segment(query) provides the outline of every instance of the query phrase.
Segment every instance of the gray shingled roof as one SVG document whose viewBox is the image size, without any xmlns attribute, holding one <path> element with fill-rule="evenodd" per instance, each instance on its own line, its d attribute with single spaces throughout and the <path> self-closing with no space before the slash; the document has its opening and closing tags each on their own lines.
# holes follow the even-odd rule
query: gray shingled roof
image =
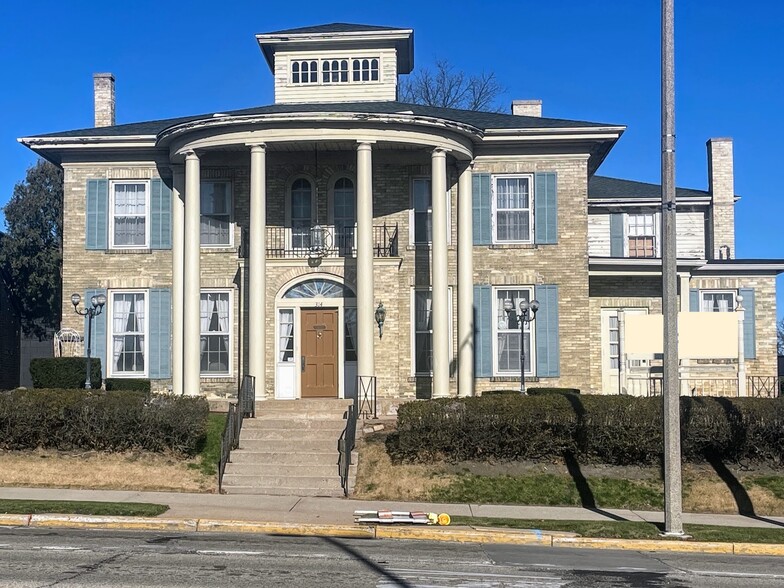
<svg viewBox="0 0 784 588">
<path fill-rule="evenodd" d="M 493 129 L 510 129 L 531 128 L 538 129 L 622 126 L 591 122 L 538 117 L 517 116 L 509 114 L 434 107 L 396 102 L 355 102 L 357 103 L 278 104 L 232 111 L 219 111 L 223 114 L 234 116 L 299 113 L 327 113 L 332 112 L 378 114 L 406 113 L 421 116 L 433 117 L 474 126 L 482 130 Z M 35 137 L 74 137 L 156 135 L 168 128 L 180 124 L 213 117 L 213 113 L 185 117 L 142 122 L 105 127 L 80 129 L 40 135 Z"/>
<path fill-rule="evenodd" d="M 661 185 L 600 176 L 594 176 L 589 179 L 588 190 L 588 200 L 611 199 L 642 199 L 661 198 Z M 676 188 L 676 198 L 710 197 L 709 191 L 683 188 Z"/>
<path fill-rule="evenodd" d="M 265 33 L 260 33 L 264 35 L 295 34 L 310 34 L 333 33 L 360 32 L 367 32 L 389 30 L 410 30 L 403 28 L 360 24 L 344 23 L 331 23 L 322 25 L 287 29 Z"/>
</svg>

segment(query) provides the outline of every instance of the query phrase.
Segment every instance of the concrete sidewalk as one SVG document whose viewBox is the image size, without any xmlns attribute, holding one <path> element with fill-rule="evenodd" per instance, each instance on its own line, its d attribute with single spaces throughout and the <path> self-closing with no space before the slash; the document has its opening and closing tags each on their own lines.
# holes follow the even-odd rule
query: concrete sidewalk
<svg viewBox="0 0 784 588">
<path fill-rule="evenodd" d="M 447 504 L 370 501 L 336 498 L 233 495 L 94 490 L 32 488 L 0 488 L 0 499 L 108 501 L 106 502 L 143 502 L 169 505 L 169 510 L 160 517 L 170 519 L 216 519 L 276 523 L 352 525 L 354 510 L 377 510 L 382 509 L 447 513 L 451 516 L 495 517 L 524 519 L 575 520 L 615 520 L 663 522 L 663 513 L 620 509 L 588 509 L 576 507 L 559 507 L 459 504 Z M 683 517 L 684 523 L 746 527 L 784 528 L 784 517 L 752 517 L 748 516 L 686 513 Z"/>
</svg>

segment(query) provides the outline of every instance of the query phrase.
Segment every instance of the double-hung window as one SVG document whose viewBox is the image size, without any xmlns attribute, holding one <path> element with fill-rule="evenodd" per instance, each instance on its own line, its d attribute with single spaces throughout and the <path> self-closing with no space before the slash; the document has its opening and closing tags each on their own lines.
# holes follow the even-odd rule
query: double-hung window
<svg viewBox="0 0 784 588">
<path fill-rule="evenodd" d="M 147 296 L 145 291 L 116 291 L 111 293 L 110 303 L 111 319 L 111 332 L 110 339 L 112 347 L 109 374 L 113 376 L 130 376 L 143 377 L 147 372 L 147 339 L 145 335 L 147 331 Z"/>
<path fill-rule="evenodd" d="M 735 308 L 735 304 L 736 292 L 732 291 L 700 291 L 700 310 L 703 312 L 732 312 Z"/>
<path fill-rule="evenodd" d="M 433 350 L 432 301 L 432 292 L 428 289 L 414 289 L 413 294 L 413 313 L 412 322 L 413 350 L 413 371 L 415 375 L 430 375 L 432 372 Z M 451 288 L 448 293 L 448 324 L 452 325 L 451 308 Z M 451 355 L 451 336 L 449 342 Z"/>
<path fill-rule="evenodd" d="M 145 248 L 149 246 L 149 224 L 148 220 L 149 204 L 149 182 L 145 181 L 111 182 L 110 199 L 110 247 L 120 249 Z"/>
<path fill-rule="evenodd" d="M 414 177 L 411 183 L 411 204 L 409 225 L 410 229 L 410 242 L 415 245 L 422 244 L 428 244 L 432 242 L 432 227 L 433 220 L 432 197 L 431 179 L 424 177 Z M 447 214 L 447 242 L 450 242 L 451 215 L 450 210 L 450 194 L 448 188 L 444 195 Z"/>
<path fill-rule="evenodd" d="M 200 301 L 200 370 L 203 375 L 229 375 L 231 371 L 231 291 L 202 291 Z"/>
<path fill-rule="evenodd" d="M 627 214 L 628 257 L 633 258 L 651 258 L 656 257 L 657 252 L 656 235 L 656 215 L 653 213 Z"/>
<path fill-rule="evenodd" d="M 500 376 L 506 375 L 515 376 L 520 375 L 521 337 L 521 322 L 518 316 L 520 312 L 519 308 L 520 302 L 524 300 L 530 302 L 533 298 L 533 287 L 518 286 L 498 288 L 494 289 L 493 305 L 495 334 L 494 339 L 494 374 Z M 522 342 L 525 352 L 525 374 L 533 375 L 534 357 L 533 336 L 530 322 L 523 322 L 522 337 Z M 505 300 L 511 300 L 514 308 L 513 312 L 507 313 L 504 307 Z"/>
<path fill-rule="evenodd" d="M 232 221 L 231 217 L 232 201 L 231 183 L 227 181 L 203 181 L 201 185 L 201 207 L 200 238 L 202 246 L 230 246 L 232 242 Z"/>
<path fill-rule="evenodd" d="M 494 176 L 492 181 L 493 199 L 493 227 L 494 241 L 498 243 L 529 243 L 533 241 L 533 188 L 532 175 L 515 175 L 513 176 Z"/>
</svg>

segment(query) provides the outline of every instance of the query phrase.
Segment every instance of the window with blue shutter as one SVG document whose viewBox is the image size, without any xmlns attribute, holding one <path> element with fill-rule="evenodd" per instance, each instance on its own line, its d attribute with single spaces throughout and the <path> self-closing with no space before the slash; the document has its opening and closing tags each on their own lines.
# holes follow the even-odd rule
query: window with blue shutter
<svg viewBox="0 0 784 588">
<path fill-rule="evenodd" d="M 699 312 L 700 310 L 699 289 L 689 289 L 689 308 L 690 312 Z"/>
<path fill-rule="evenodd" d="M 610 257 L 624 257 L 624 215 L 621 213 L 614 213 L 610 215 Z"/>
<path fill-rule="evenodd" d="M 171 378 L 171 326 L 172 320 L 171 293 L 169 289 L 150 289 L 149 296 L 149 358 L 148 362 L 149 370 L 149 378 L 154 379 Z"/>
<path fill-rule="evenodd" d="M 488 245 L 492 243 L 491 210 L 491 178 L 490 174 L 480 173 L 474 173 L 472 179 L 473 225 L 473 241 L 474 245 Z"/>
<path fill-rule="evenodd" d="M 109 183 L 107 179 L 88 179 L 86 186 L 86 221 L 85 248 L 89 250 L 106 250 L 108 241 L 108 215 Z"/>
<path fill-rule="evenodd" d="M 474 372 L 476 377 L 492 377 L 492 294 L 490 285 L 474 285 Z"/>
<path fill-rule="evenodd" d="M 172 195 L 170 187 L 160 178 L 156 178 L 151 181 L 151 249 L 171 249 L 171 235 Z"/>
<path fill-rule="evenodd" d="M 553 172 L 535 173 L 534 213 L 535 239 L 536 244 L 557 244 L 557 174 Z"/>
<path fill-rule="evenodd" d="M 743 297 L 742 304 L 745 311 L 744 316 L 743 330 L 744 348 L 744 355 L 745 359 L 756 359 L 756 341 L 755 318 L 755 290 L 752 288 L 740 288 L 738 294 Z"/>
<path fill-rule="evenodd" d="M 536 285 L 535 290 L 535 296 L 540 305 L 534 322 L 536 335 L 536 361 L 537 367 L 536 376 L 541 377 L 555 377 L 560 376 L 559 335 L 558 285 Z"/>
<path fill-rule="evenodd" d="M 108 377 L 108 371 L 106 361 L 106 349 L 107 333 L 106 328 L 107 322 L 106 315 L 108 311 L 108 303 L 103 308 L 102 313 L 94 318 L 92 322 L 92 329 L 90 345 L 91 349 L 91 357 L 100 360 L 101 364 L 101 372 L 104 378 Z M 100 294 L 107 295 L 106 289 L 86 289 L 83 303 L 85 307 L 91 307 L 91 298 Z M 85 357 L 88 344 L 88 323 L 89 317 L 85 317 L 84 328 L 84 340 Z"/>
</svg>

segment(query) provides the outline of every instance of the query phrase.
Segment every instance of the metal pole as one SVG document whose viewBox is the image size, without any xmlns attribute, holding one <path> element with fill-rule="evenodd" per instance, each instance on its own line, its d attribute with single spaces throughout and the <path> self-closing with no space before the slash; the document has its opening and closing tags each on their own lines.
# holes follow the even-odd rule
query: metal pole
<svg viewBox="0 0 784 588">
<path fill-rule="evenodd" d="M 88 327 L 87 348 L 87 352 L 86 371 L 87 369 L 85 384 L 85 389 L 92 389 L 91 382 L 91 329 L 94 313 L 93 309 L 87 309 Z"/>
<path fill-rule="evenodd" d="M 526 393 L 525 388 L 525 352 L 524 343 L 525 339 L 524 334 L 524 328 L 526 320 L 526 314 L 528 313 L 523 313 L 520 317 L 521 348 L 521 357 L 520 355 L 521 363 L 521 394 L 523 395 Z"/>
<path fill-rule="evenodd" d="M 663 404 L 665 536 L 683 536 L 680 428 L 677 329 L 678 310 L 677 299 L 676 212 L 675 173 L 675 142 L 674 39 L 674 0 L 662 0 L 662 157 L 661 162 L 662 184 L 662 280 L 663 334 Z"/>
</svg>

